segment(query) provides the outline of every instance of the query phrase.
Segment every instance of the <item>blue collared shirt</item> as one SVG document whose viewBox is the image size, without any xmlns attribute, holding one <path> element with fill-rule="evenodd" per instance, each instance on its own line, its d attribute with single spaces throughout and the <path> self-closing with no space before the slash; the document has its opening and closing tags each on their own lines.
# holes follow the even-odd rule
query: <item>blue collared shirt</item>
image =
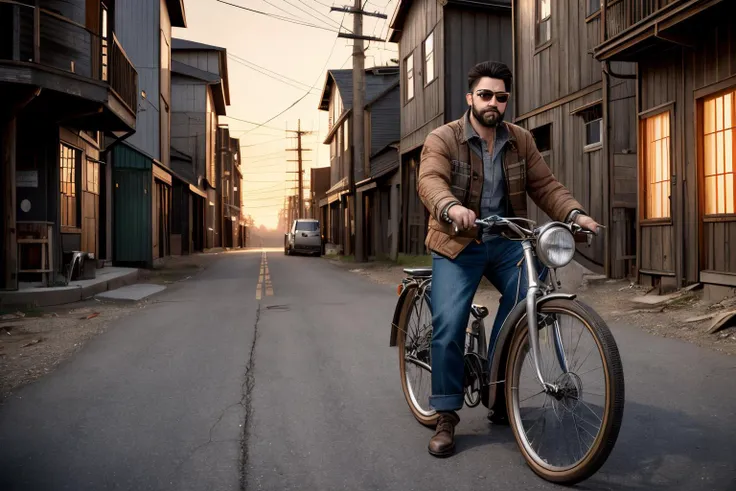
<svg viewBox="0 0 736 491">
<path fill-rule="evenodd" d="M 465 114 L 465 136 L 471 150 L 483 159 L 484 177 L 480 207 L 481 219 L 495 214 L 503 217 L 506 213 L 506 191 L 503 168 L 504 148 L 509 139 L 508 129 L 503 123 L 496 127 L 493 155 L 490 154 L 487 142 L 479 136 L 473 127 L 470 120 L 470 109 Z M 498 235 L 485 232 L 482 238 L 484 242 L 492 239 Z"/>
</svg>

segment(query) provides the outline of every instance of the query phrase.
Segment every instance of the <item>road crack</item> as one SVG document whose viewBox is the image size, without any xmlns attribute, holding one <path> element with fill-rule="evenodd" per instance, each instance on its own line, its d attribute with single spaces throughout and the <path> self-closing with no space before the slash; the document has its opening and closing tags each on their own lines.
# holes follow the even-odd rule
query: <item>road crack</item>
<svg viewBox="0 0 736 491">
<path fill-rule="evenodd" d="M 242 387 L 242 395 L 240 403 L 245 409 L 245 418 L 243 424 L 243 430 L 241 440 L 240 484 L 240 491 L 246 491 L 247 485 L 247 478 L 246 474 L 249 458 L 248 443 L 251 431 L 253 406 L 251 397 L 255 384 L 255 377 L 253 372 L 255 367 L 255 353 L 261 309 L 261 305 L 259 303 L 255 318 L 253 337 L 249 358 Z"/>
</svg>

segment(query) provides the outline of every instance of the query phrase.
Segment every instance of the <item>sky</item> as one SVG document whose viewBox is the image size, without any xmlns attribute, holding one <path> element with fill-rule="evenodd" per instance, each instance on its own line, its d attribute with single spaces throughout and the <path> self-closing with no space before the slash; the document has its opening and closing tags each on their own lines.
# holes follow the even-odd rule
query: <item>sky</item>
<svg viewBox="0 0 736 491">
<path fill-rule="evenodd" d="M 303 147 L 312 150 L 304 153 L 304 183 L 308 185 L 310 167 L 329 167 L 329 146 L 323 145 L 328 129 L 327 112 L 317 110 L 327 70 L 352 67 L 352 40 L 337 37 L 338 30 L 346 33 L 353 30 L 353 15 L 330 11 L 330 6 L 353 5 L 334 0 L 223 0 L 229 3 L 268 13 L 263 15 L 245 10 L 214 0 L 184 0 L 188 28 L 173 28 L 174 37 L 227 48 L 230 95 L 230 105 L 227 109 L 227 117 L 220 117 L 220 123 L 228 124 L 232 136 L 240 139 L 244 179 L 244 213 L 253 217 L 256 224 L 272 228 L 277 226 L 279 210 L 283 207 L 285 194 L 296 187 L 296 163 L 285 160 L 296 159 L 296 152 L 285 151 L 296 146 L 296 138 L 288 137 L 287 129 L 295 130 L 300 119 L 302 129 L 314 132 L 303 137 Z M 364 16 L 363 33 L 386 40 L 390 21 L 398 0 L 364 0 L 364 10 L 387 14 L 388 20 Z M 365 67 L 390 64 L 397 56 L 397 44 L 371 42 L 366 52 Z M 304 97 L 301 101 L 285 112 L 259 128 L 255 126 L 268 120 Z M 306 26 L 276 18 L 277 16 L 313 25 Z"/>
</svg>

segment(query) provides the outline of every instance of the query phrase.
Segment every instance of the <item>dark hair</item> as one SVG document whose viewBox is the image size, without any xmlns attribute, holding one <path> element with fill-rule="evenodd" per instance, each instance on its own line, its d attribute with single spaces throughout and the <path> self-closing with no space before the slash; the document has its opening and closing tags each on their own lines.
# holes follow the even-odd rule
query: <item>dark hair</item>
<svg viewBox="0 0 736 491">
<path fill-rule="evenodd" d="M 487 61 L 476 64 L 473 68 L 471 68 L 468 74 L 468 89 L 472 92 L 480 79 L 484 77 L 488 77 L 503 80 L 507 92 L 510 92 L 513 78 L 512 72 L 505 63 L 494 61 Z"/>
</svg>

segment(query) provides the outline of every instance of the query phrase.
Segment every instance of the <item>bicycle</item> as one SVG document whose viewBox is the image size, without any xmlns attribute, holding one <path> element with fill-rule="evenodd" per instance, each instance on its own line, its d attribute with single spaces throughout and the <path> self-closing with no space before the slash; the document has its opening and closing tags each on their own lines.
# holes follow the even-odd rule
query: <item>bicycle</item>
<svg viewBox="0 0 736 491">
<path fill-rule="evenodd" d="M 518 264 L 517 305 L 505 320 L 492 345 L 487 344 L 484 320 L 489 314 L 487 307 L 472 304 L 465 340 L 465 357 L 464 403 L 470 408 L 482 403 L 494 414 L 507 418 L 519 448 L 527 463 L 536 474 L 550 482 L 571 485 L 589 478 L 603 465 L 615 445 L 623 418 L 624 402 L 624 375 L 617 345 L 607 325 L 594 310 L 577 299 L 575 294 L 561 292 L 556 271 L 572 262 L 577 240 L 583 238 L 590 244 L 593 234 L 574 224 L 551 222 L 538 227 L 533 220 L 492 216 L 474 222 L 481 227 L 505 227 L 505 239 L 521 241 L 525 258 Z M 398 346 L 402 389 L 414 417 L 424 426 L 435 427 L 439 415 L 428 405 L 431 392 L 431 296 L 432 268 L 404 269 L 407 276 L 398 287 L 399 299 L 395 309 L 389 346 Z M 572 425 L 574 429 L 572 444 L 546 432 L 547 427 Z M 421 383 L 409 378 L 412 369 L 429 374 L 430 385 L 427 393 L 419 391 Z M 519 302 L 519 290 L 523 263 L 527 263 L 528 293 L 524 302 Z M 584 335 L 592 343 L 581 363 L 574 361 Z M 567 330 L 561 321 L 568 318 L 582 325 L 579 335 Z M 521 393 L 521 381 L 525 370 L 529 372 L 531 395 Z M 539 259 L 550 273 L 546 281 L 540 281 L 535 259 Z M 523 403 L 544 398 L 542 408 L 527 410 Z M 596 351 L 601 362 L 599 367 L 590 368 L 585 365 Z M 590 385 L 586 376 L 602 374 L 602 386 Z M 411 322 L 416 316 L 420 320 L 427 313 L 429 322 L 412 327 Z M 551 352 L 547 358 L 542 356 L 543 347 L 549 347 Z M 598 391 L 585 394 L 583 390 L 592 388 Z M 590 396 L 597 396 L 599 404 L 594 403 Z"/>
</svg>

